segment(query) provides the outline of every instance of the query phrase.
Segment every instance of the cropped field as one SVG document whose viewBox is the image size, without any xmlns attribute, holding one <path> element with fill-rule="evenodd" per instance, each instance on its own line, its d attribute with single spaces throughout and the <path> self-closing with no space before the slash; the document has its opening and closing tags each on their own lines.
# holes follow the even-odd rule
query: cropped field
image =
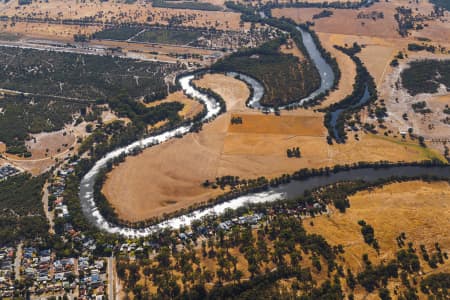
<svg viewBox="0 0 450 300">
<path fill-rule="evenodd" d="M 320 136 L 324 135 L 323 127 L 321 123 L 321 116 L 301 116 L 289 115 L 280 117 L 273 115 L 247 114 L 232 114 L 232 117 L 240 117 L 242 120 L 242 124 L 231 124 L 227 132 L 234 133 L 273 134 L 299 135 L 306 136 Z"/>
<path fill-rule="evenodd" d="M 107 28 L 93 34 L 92 37 L 95 39 L 100 39 L 121 40 L 127 40 L 132 37 L 138 33 L 142 30 L 142 27 L 136 26 L 137 27 L 132 27 L 124 25 L 125 26 L 119 26 L 112 28 Z"/>
</svg>

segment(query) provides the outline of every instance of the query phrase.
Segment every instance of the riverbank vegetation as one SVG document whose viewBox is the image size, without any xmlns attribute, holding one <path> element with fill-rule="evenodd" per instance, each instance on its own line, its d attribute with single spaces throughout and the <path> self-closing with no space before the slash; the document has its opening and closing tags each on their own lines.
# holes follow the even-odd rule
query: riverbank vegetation
<svg viewBox="0 0 450 300">
<path fill-rule="evenodd" d="M 441 161 L 433 160 L 420 162 L 410 163 L 401 162 L 393 163 L 383 161 L 374 163 L 366 162 L 361 162 L 348 165 L 339 165 L 317 169 L 301 169 L 291 174 L 284 174 L 278 177 L 268 179 L 263 176 L 257 178 L 249 179 L 241 178 L 233 176 L 226 176 L 217 178 L 215 182 L 206 181 L 202 184 L 206 188 L 221 188 L 224 192 L 218 196 L 207 201 L 195 203 L 187 207 L 159 216 L 136 222 L 132 222 L 127 220 L 118 219 L 113 216 L 109 221 L 117 225 L 135 228 L 142 228 L 154 225 L 164 221 L 168 219 L 207 209 L 215 205 L 229 201 L 238 197 L 250 194 L 269 190 L 269 188 L 274 188 L 292 181 L 300 181 L 314 177 L 327 176 L 331 174 L 353 170 L 376 168 L 385 168 L 403 166 L 419 166 L 426 167 L 439 166 L 447 168 Z M 98 189 L 102 188 L 99 184 Z M 345 202 L 345 199 L 341 199 L 341 200 Z"/>
<path fill-rule="evenodd" d="M 335 57 L 332 56 L 330 52 L 325 49 L 317 35 L 314 31 L 310 29 L 310 23 L 304 24 L 296 24 L 293 20 L 285 18 L 275 18 L 271 17 L 271 8 L 266 6 L 271 4 L 267 4 L 263 9 L 265 16 L 264 18 L 257 12 L 255 8 L 231 1 L 228 1 L 224 4 L 230 9 L 235 10 L 241 13 L 241 20 L 246 22 L 259 23 L 265 24 L 279 29 L 288 32 L 308 64 L 313 65 L 313 63 L 303 43 L 303 40 L 301 34 L 298 29 L 299 26 L 304 30 L 310 33 L 318 50 L 327 63 L 332 69 L 334 76 L 333 86 L 328 90 L 318 95 L 314 98 L 303 104 L 304 107 L 311 107 L 319 104 L 328 96 L 330 92 L 336 89 L 339 83 L 341 77 L 341 73 Z M 314 77 L 311 82 L 316 86 L 316 89 L 319 88 L 321 79 L 314 65 L 314 70 L 311 71 Z M 302 97 L 294 97 L 290 102 L 295 102 L 302 99 Z M 314 91 L 311 87 L 311 92 Z M 289 110 L 292 107 L 288 107 Z"/>
<path fill-rule="evenodd" d="M 434 248 L 417 243 L 403 232 L 397 232 L 397 242 L 386 248 L 380 247 L 375 236 L 376 229 L 360 219 L 359 243 L 368 243 L 376 249 L 358 256 L 351 253 L 352 245 L 333 244 L 315 229 L 315 223 L 327 218 L 319 216 L 321 212 L 315 201 L 330 191 L 326 186 L 294 200 L 252 205 L 229 211 L 220 217 L 213 216 L 194 222 L 190 228 L 182 227 L 178 230 L 163 230 L 148 238 L 146 246 L 130 254 L 126 249 L 117 254 L 117 274 L 124 284 L 127 296 L 182 299 L 187 298 L 220 299 L 258 299 L 262 297 L 316 299 L 345 299 L 365 295 L 397 295 L 402 299 L 417 299 L 425 295 L 446 295 L 448 273 L 421 276 L 428 267 L 426 252 L 442 258 L 433 269 L 444 268 L 448 263 L 448 257 L 439 242 L 434 243 Z M 361 182 L 344 182 L 331 186 L 332 191 L 340 191 L 340 187 L 349 190 L 372 190 L 393 181 L 387 181 L 373 185 Z M 422 255 L 418 253 L 419 245 Z"/>
<path fill-rule="evenodd" d="M 406 68 L 401 74 L 401 79 L 403 87 L 413 96 L 422 93 L 430 93 L 432 94 L 437 92 L 440 85 L 444 85 L 448 88 L 450 88 L 450 60 L 423 60 L 419 61 L 415 61 L 411 62 L 409 68 Z"/>
<path fill-rule="evenodd" d="M 377 100 L 377 93 L 375 81 L 368 71 L 361 60 L 356 54 L 361 51 L 361 46 L 356 43 L 353 46 L 348 48 L 337 46 L 335 48 L 345 53 L 352 59 L 356 66 L 356 73 L 355 82 L 353 86 L 353 92 L 342 100 L 329 106 L 322 111 L 326 112 L 324 119 L 324 124 L 328 131 L 329 136 L 328 140 L 330 144 L 332 138 L 338 142 L 345 142 L 347 135 L 345 127 L 353 114 L 361 109 L 361 108 L 370 104 Z"/>
</svg>

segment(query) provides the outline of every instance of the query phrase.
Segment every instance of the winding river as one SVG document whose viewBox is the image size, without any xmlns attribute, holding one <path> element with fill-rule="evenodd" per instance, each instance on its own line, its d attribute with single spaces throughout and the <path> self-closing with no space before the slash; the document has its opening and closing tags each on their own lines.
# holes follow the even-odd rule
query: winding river
<svg viewBox="0 0 450 300">
<path fill-rule="evenodd" d="M 298 107 L 305 103 L 314 99 L 319 95 L 328 91 L 333 87 L 335 76 L 331 67 L 322 56 L 315 43 L 311 33 L 299 27 L 296 28 L 301 32 L 303 43 L 311 59 L 315 65 L 319 73 L 321 80 L 319 88 L 306 97 L 297 101 L 284 106 L 280 106 L 279 109 L 286 109 Z M 273 112 L 275 109 L 271 107 L 263 106 L 260 102 L 264 93 L 264 88 L 258 81 L 251 77 L 243 74 L 239 74 L 235 72 L 229 72 L 228 75 L 239 78 L 253 87 L 254 97 L 247 102 L 247 106 L 251 108 L 261 110 L 267 112 Z"/>
<path fill-rule="evenodd" d="M 192 123 L 160 134 L 142 139 L 122 148 L 112 151 L 96 162 L 92 168 L 81 180 L 79 195 L 83 212 L 92 224 L 109 233 L 132 237 L 145 237 L 164 227 L 177 228 L 181 225 L 188 225 L 194 220 L 209 214 L 220 214 L 228 208 L 236 208 L 247 203 L 256 203 L 265 202 L 302 195 L 305 190 L 329 184 L 343 180 L 363 179 L 369 181 L 374 181 L 381 178 L 388 178 L 394 175 L 414 177 L 422 175 L 450 176 L 450 167 L 434 167 L 430 168 L 420 167 L 393 167 L 386 169 L 371 169 L 373 168 L 344 171 L 325 176 L 315 176 L 302 181 L 293 181 L 288 184 L 262 192 L 242 196 L 220 204 L 179 217 L 173 218 L 156 225 L 140 229 L 127 228 L 110 223 L 102 216 L 94 201 L 94 186 L 96 178 L 100 170 L 106 167 L 108 161 L 123 154 L 129 154 L 137 147 L 142 149 L 157 145 L 175 137 L 186 134 L 190 131 Z M 311 35 L 306 31 L 299 28 L 302 34 L 305 46 L 311 58 L 316 65 L 321 77 L 321 84 L 319 88 L 307 97 L 289 106 L 299 105 L 330 89 L 333 85 L 334 77 L 332 70 L 318 50 Z M 207 113 L 201 121 L 206 122 L 213 120 L 220 112 L 220 105 L 215 99 L 198 91 L 191 83 L 195 75 L 187 75 L 178 79 L 184 93 L 201 102 L 207 107 Z M 261 84 L 251 77 L 241 74 L 231 72 L 226 75 L 239 78 L 253 87 L 253 94 L 247 103 L 248 106 L 257 109 L 268 109 L 261 106 L 259 102 L 264 94 L 264 89 Z"/>
</svg>

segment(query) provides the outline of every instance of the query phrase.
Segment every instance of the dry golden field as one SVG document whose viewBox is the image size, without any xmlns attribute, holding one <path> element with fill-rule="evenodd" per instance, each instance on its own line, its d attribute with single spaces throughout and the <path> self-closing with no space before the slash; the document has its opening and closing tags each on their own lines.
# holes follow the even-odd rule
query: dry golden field
<svg viewBox="0 0 450 300">
<path fill-rule="evenodd" d="M 417 250 L 420 244 L 424 244 L 429 252 L 434 249 L 434 244 L 438 242 L 443 252 L 450 251 L 450 238 L 448 234 L 450 217 L 450 186 L 448 182 L 438 182 L 428 183 L 420 181 L 410 181 L 412 182 L 395 183 L 370 191 L 364 191 L 350 197 L 350 207 L 344 214 L 332 209 L 330 216 L 321 216 L 314 219 L 312 227 L 309 222 L 305 222 L 305 226 L 308 231 L 322 235 L 333 245 L 342 244 L 345 250 L 345 263 L 355 273 L 363 270 L 362 254 L 369 253 L 369 259 L 375 264 L 388 261 L 394 257 L 399 249 L 395 238 L 404 232 L 407 238 L 406 243 L 412 242 Z M 358 220 L 364 220 L 375 229 L 375 237 L 379 242 L 381 250 L 379 254 L 371 247 L 365 243 L 358 224 Z M 424 275 L 439 272 L 448 272 L 450 268 L 448 261 L 437 269 L 432 269 L 422 259 L 421 264 Z M 359 299 L 366 297 L 366 292 L 361 289 L 355 295 Z M 365 299 L 378 299 L 374 294 Z"/>
<path fill-rule="evenodd" d="M 127 23 L 132 22 L 156 24 L 168 24 L 174 18 L 179 18 L 184 26 L 205 27 L 213 27 L 226 30 L 237 29 L 241 28 L 239 13 L 224 12 L 220 11 L 205 11 L 181 9 L 155 8 L 149 3 L 143 1 L 139 1 L 132 4 L 128 4 L 116 2 L 109 2 L 94 1 L 84 2 L 73 0 L 66 0 L 43 2 L 32 2 L 34 4 L 18 6 L 18 0 L 13 0 L 6 3 L 0 4 L 0 9 L 5 16 L 29 17 L 43 19 L 47 17 L 58 20 L 68 19 L 79 20 L 86 18 L 96 22 L 110 22 Z M 247 29 L 249 24 L 244 25 Z"/>
</svg>

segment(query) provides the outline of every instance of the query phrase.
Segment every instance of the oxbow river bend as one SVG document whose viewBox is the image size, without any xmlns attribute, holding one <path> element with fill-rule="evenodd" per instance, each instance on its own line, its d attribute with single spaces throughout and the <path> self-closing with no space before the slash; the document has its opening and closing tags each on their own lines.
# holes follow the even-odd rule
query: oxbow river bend
<svg viewBox="0 0 450 300">
<path fill-rule="evenodd" d="M 125 147 L 114 150 L 101 159 L 97 161 L 90 171 L 81 180 L 79 195 L 83 212 L 92 224 L 109 233 L 132 237 L 145 237 L 164 227 L 177 228 L 182 225 L 188 225 L 194 220 L 209 214 L 221 214 L 228 208 L 234 209 L 249 203 L 258 203 L 299 196 L 306 190 L 344 180 L 351 180 L 362 179 L 368 181 L 374 181 L 381 178 L 387 178 L 394 176 L 414 177 L 424 175 L 446 176 L 450 178 L 450 169 L 446 167 L 434 167 L 430 168 L 409 166 L 405 167 L 395 167 L 380 169 L 374 169 L 370 168 L 344 171 L 326 176 L 315 176 L 302 181 L 293 181 L 288 184 L 263 192 L 245 195 L 202 210 L 195 211 L 186 215 L 169 219 L 156 225 L 139 229 L 129 228 L 110 223 L 102 216 L 94 201 L 94 184 L 99 171 L 106 167 L 108 161 L 123 154 L 128 154 L 138 147 L 142 149 L 157 145 L 177 136 L 187 134 L 193 125 L 190 124 L 153 136 L 137 141 Z M 334 75 L 331 68 L 319 52 L 309 32 L 303 30 L 299 28 L 306 48 L 311 58 L 316 65 L 321 77 L 321 84 L 318 90 L 293 105 L 298 105 L 310 100 L 331 88 L 334 80 Z M 202 121 L 208 122 L 214 119 L 220 112 L 220 105 L 215 99 L 195 89 L 191 82 L 195 75 L 187 75 L 178 79 L 184 93 L 201 102 L 206 106 L 207 112 Z M 264 94 L 264 88 L 257 80 L 245 75 L 231 72 L 226 75 L 237 77 L 253 87 L 254 93 L 247 103 L 249 107 L 257 109 L 268 109 L 262 107 L 259 102 Z"/>
</svg>

